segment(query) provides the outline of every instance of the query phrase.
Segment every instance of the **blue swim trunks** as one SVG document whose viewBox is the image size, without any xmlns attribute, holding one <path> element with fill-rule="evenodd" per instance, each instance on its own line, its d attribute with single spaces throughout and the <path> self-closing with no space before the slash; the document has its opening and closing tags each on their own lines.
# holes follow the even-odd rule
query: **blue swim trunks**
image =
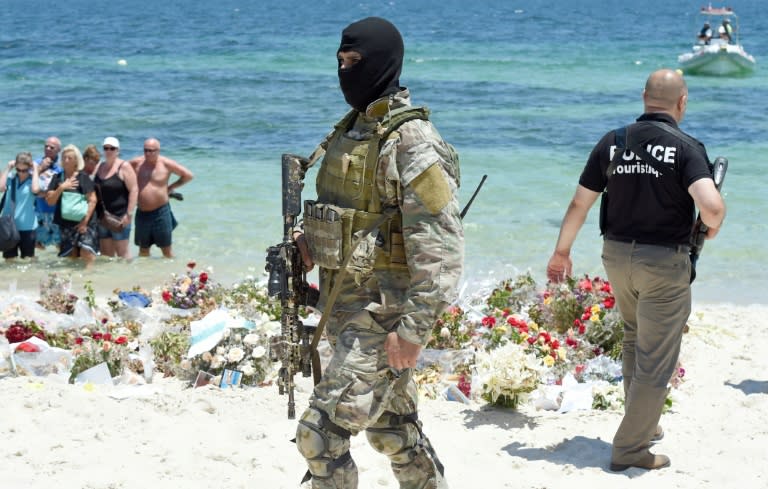
<svg viewBox="0 0 768 489">
<path fill-rule="evenodd" d="M 150 248 L 153 244 L 161 248 L 164 248 L 172 245 L 172 232 L 178 224 L 171 210 L 170 204 L 166 204 L 154 210 L 146 212 L 137 209 L 135 219 L 135 224 L 134 243 L 140 248 Z"/>
</svg>

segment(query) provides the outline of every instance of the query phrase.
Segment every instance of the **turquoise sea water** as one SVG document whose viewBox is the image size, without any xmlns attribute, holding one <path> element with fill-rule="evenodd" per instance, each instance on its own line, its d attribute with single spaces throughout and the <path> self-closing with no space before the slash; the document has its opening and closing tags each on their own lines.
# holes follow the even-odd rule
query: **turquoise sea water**
<svg viewBox="0 0 768 489">
<path fill-rule="evenodd" d="M 646 1 L 637 6 L 613 0 L 466 2 L 443 0 L 371 2 L 315 1 L 134 1 L 127 5 L 81 0 L 63 2 L 3 0 L 0 19 L 0 161 L 8 161 L 21 149 L 40 155 L 45 137 L 58 134 L 64 144 L 99 144 L 107 134 L 120 137 L 124 159 L 140 154 L 144 138 L 159 137 L 164 154 L 191 168 L 197 178 L 181 189 L 186 199 L 172 205 L 180 224 L 173 236 L 177 260 L 146 259 L 127 264 L 101 261 L 87 274 L 57 259 L 52 251 L 41 252 L 39 263 L 25 266 L 0 265 L 0 291 L 33 290 L 48 270 L 73 271 L 77 283 L 92 279 L 99 293 L 135 285 L 152 286 L 161 283 L 191 259 L 214 269 L 214 276 L 226 284 L 263 272 L 265 247 L 281 239 L 280 156 L 283 152 L 308 154 L 346 110 L 336 79 L 335 56 L 341 29 L 351 21 L 370 15 L 382 15 L 397 24 L 406 39 L 406 59 L 401 82 L 412 90 L 414 102 L 429 105 L 439 132 L 461 152 L 464 203 L 484 173 L 490 177 L 466 218 L 467 281 L 493 282 L 529 269 L 541 283 L 560 223 L 590 149 L 604 132 L 633 120 L 642 110 L 641 92 L 648 73 L 660 67 L 676 67 L 676 56 L 687 50 L 700 26 L 696 14 L 701 2 Z M 719 237 L 705 246 L 694 291 L 695 301 L 764 302 L 762 268 L 768 261 L 768 205 L 764 196 L 768 120 L 768 49 L 757 40 L 768 38 L 768 16 L 761 0 L 729 1 L 740 17 L 742 43 L 759 62 L 755 74 L 741 79 L 688 77 L 690 100 L 682 128 L 706 143 L 711 158 L 727 155 L 731 165 L 723 188 L 730 213 Z M 573 252 L 576 273 L 603 274 L 595 208 L 580 235 Z M 304 196 L 312 197 L 313 172 Z"/>
</svg>

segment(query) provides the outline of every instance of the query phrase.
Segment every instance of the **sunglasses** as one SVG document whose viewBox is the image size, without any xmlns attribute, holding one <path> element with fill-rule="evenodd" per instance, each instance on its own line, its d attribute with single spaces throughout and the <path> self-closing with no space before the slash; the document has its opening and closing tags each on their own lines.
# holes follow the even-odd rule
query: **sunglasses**
<svg viewBox="0 0 768 489">
<path fill-rule="evenodd" d="M 144 148 L 143 152 L 144 151 L 146 153 L 152 153 L 157 152 L 160 150 L 158 149 L 152 149 Z"/>
<path fill-rule="evenodd" d="M 114 151 L 118 149 L 118 148 L 110 146 L 104 146 L 103 149 L 105 151 Z"/>
<path fill-rule="evenodd" d="M 24 168 L 22 169 L 16 168 L 16 173 L 28 173 L 30 172 L 30 168 Z"/>
</svg>

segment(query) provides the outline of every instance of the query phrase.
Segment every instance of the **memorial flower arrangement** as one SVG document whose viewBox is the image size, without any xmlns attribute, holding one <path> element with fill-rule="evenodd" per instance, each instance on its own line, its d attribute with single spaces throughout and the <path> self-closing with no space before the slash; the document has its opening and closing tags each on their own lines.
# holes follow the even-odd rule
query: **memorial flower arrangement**
<svg viewBox="0 0 768 489">
<path fill-rule="evenodd" d="M 435 323 L 433 327 L 432 334 L 427 346 L 428 348 L 443 349 L 451 348 L 456 349 L 464 348 L 470 344 L 475 333 L 475 327 L 467 318 L 465 313 L 461 307 L 453 305 L 446 310 Z"/>
<path fill-rule="evenodd" d="M 185 274 L 178 276 L 174 274 L 171 283 L 162 289 L 161 294 L 162 299 L 168 306 L 180 309 L 201 308 L 210 309 L 216 305 L 211 303 L 214 292 L 218 286 L 210 279 L 209 273 L 205 271 L 197 272 L 195 270 L 196 264 L 193 260 L 187 263 L 187 270 Z"/>
<path fill-rule="evenodd" d="M 515 409 L 526 395 L 534 390 L 539 386 L 545 367 L 543 361 L 533 353 L 527 350 L 523 345 L 508 341 L 506 344 L 486 352 L 479 352 L 476 358 L 475 369 L 476 381 L 480 388 L 479 395 L 490 404 Z"/>
<path fill-rule="evenodd" d="M 264 312 L 250 321 L 251 328 L 224 328 L 221 339 L 215 347 L 188 360 L 182 361 L 182 366 L 192 379 L 199 371 L 203 371 L 214 376 L 220 376 L 225 369 L 242 371 L 241 385 L 259 385 L 267 380 L 274 367 L 273 363 L 269 356 L 269 339 L 280 332 L 280 324 Z"/>
<path fill-rule="evenodd" d="M 121 374 L 124 364 L 128 362 L 130 350 L 128 346 L 129 340 L 127 336 L 123 335 L 118 336 L 101 330 L 92 330 L 88 328 L 82 328 L 79 336 L 74 339 L 75 344 L 72 350 L 73 360 L 69 382 L 74 383 L 76 377 L 81 373 L 101 363 L 106 363 L 111 376 L 115 377 Z"/>
<path fill-rule="evenodd" d="M 50 273 L 40 284 L 40 300 L 37 302 L 48 310 L 64 314 L 73 314 L 78 297 L 71 292 L 71 277 L 60 275 L 57 273 Z"/>
<path fill-rule="evenodd" d="M 47 340 L 45 330 L 32 321 L 16 320 L 6 328 L 3 334 L 9 343 L 20 343 L 25 341 L 34 336 L 42 340 Z"/>
</svg>

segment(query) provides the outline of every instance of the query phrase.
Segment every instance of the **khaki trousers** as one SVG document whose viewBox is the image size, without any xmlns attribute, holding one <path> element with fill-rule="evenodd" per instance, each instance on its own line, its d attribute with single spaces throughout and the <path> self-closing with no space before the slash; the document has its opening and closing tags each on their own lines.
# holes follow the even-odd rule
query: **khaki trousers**
<svg viewBox="0 0 768 489">
<path fill-rule="evenodd" d="M 687 245 L 672 247 L 605 240 L 602 257 L 624 324 L 622 369 L 625 393 L 625 414 L 613 440 L 612 463 L 630 464 L 641 459 L 646 453 L 659 421 L 668 390 L 667 385 L 677 365 L 684 326 L 691 312 L 690 263 Z"/>
</svg>

